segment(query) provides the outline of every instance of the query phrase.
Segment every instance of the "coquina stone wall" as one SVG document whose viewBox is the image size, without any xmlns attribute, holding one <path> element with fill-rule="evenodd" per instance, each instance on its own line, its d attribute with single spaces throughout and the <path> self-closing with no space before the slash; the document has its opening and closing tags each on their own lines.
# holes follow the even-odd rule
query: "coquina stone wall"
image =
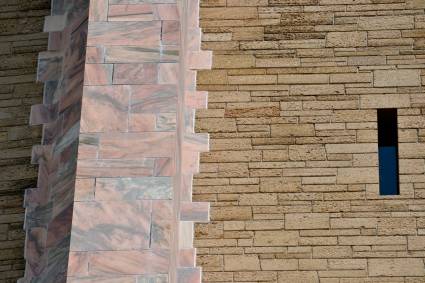
<svg viewBox="0 0 425 283">
<path fill-rule="evenodd" d="M 42 33 L 44 16 L 49 14 L 50 6 L 48 0 L 7 0 L 1 1 L 0 8 L 0 283 L 14 282 L 23 275 L 24 263 L 24 237 L 23 222 L 24 214 L 23 201 L 24 189 L 36 186 L 37 168 L 30 164 L 31 146 L 40 142 L 41 132 L 39 127 L 29 127 L 30 106 L 41 102 L 42 98 L 43 84 L 35 84 L 38 52 L 45 50 L 47 45 L 47 35 Z"/>
<path fill-rule="evenodd" d="M 197 131 L 211 133 L 211 152 L 201 154 L 201 172 L 195 179 L 194 200 L 212 202 L 211 223 L 197 225 L 195 244 L 198 248 L 198 261 L 204 269 L 204 282 L 311 282 L 334 283 L 381 282 L 425 282 L 425 96 L 424 92 L 425 40 L 425 0 L 204 0 L 201 4 L 201 25 L 203 29 L 203 48 L 213 50 L 213 70 L 198 74 L 198 89 L 209 91 L 209 110 L 197 111 Z M 401 195 L 386 197 L 379 196 L 377 128 L 377 108 L 398 108 L 400 184 Z"/>
</svg>

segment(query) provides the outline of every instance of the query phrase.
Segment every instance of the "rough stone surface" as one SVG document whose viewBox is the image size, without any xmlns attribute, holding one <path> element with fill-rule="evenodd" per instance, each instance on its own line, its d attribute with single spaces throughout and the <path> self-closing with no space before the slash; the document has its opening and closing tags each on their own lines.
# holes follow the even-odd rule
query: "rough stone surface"
<svg viewBox="0 0 425 283">
<path fill-rule="evenodd" d="M 213 70 L 201 72 L 198 77 L 198 89 L 210 91 L 209 109 L 198 111 L 196 125 L 198 132 L 211 132 L 211 152 L 201 155 L 201 171 L 194 180 L 194 199 L 212 202 L 212 223 L 197 225 L 195 243 L 198 248 L 198 260 L 204 271 L 204 282 L 331 283 L 388 282 L 424 282 L 425 224 L 425 185 L 424 55 L 425 3 L 419 0 L 226 0 L 202 0 L 201 5 L 201 25 L 204 30 L 202 47 L 213 51 Z M 398 108 L 401 196 L 379 197 L 377 130 L 376 108 Z"/>
</svg>

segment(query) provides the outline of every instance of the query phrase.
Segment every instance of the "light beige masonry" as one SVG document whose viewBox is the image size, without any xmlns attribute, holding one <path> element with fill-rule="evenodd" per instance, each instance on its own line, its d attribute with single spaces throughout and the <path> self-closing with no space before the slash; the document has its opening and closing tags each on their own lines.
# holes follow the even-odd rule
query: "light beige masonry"
<svg viewBox="0 0 425 283">
<path fill-rule="evenodd" d="M 211 224 L 198 226 L 196 232 L 199 261 L 203 268 L 204 283 L 248 282 L 253 283 L 425 283 L 424 265 L 425 249 L 425 97 L 424 93 L 425 81 L 425 0 L 202 0 L 201 5 L 203 40 L 202 48 L 213 51 L 213 70 L 198 73 L 198 89 L 210 92 L 208 110 L 197 111 L 196 128 L 202 132 L 210 132 L 212 152 L 201 154 L 201 170 L 194 178 L 194 200 L 211 202 Z M 377 108 L 397 108 L 398 130 L 400 195 L 380 196 Z M 232 270 L 229 256 L 234 256 L 234 264 L 242 265 L 245 256 L 249 270 Z"/>
<path fill-rule="evenodd" d="M 374 71 L 374 87 L 385 87 L 406 86 L 420 86 L 421 84 L 420 74 L 420 70 L 404 70 L 378 70 Z"/>
</svg>

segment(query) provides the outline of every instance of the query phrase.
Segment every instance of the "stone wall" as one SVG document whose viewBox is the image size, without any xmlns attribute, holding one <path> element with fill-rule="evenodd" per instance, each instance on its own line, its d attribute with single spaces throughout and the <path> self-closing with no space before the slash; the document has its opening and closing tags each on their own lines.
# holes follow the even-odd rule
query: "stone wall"
<svg viewBox="0 0 425 283">
<path fill-rule="evenodd" d="M 198 261 L 204 268 L 204 282 L 304 282 L 346 283 L 361 282 L 425 282 L 425 96 L 424 92 L 425 40 L 425 1 L 417 0 L 204 0 L 201 4 L 201 25 L 203 29 L 203 48 L 214 51 L 213 70 L 201 72 L 198 76 L 199 89 L 209 91 L 209 109 L 197 112 L 197 131 L 211 133 L 211 152 L 201 155 L 201 172 L 195 179 L 194 200 L 212 202 L 211 223 L 197 226 L 195 243 L 198 248 Z M 400 175 L 400 196 L 384 197 L 379 195 L 377 140 L 377 108 L 398 108 Z"/>
<path fill-rule="evenodd" d="M 24 210 L 23 201 L 24 189 L 36 186 L 37 168 L 30 164 L 31 146 L 40 142 L 41 132 L 39 127 L 29 127 L 29 121 L 30 109 L 31 105 L 41 102 L 43 85 L 35 83 L 38 52 L 45 50 L 47 45 L 47 35 L 42 33 L 44 16 L 49 14 L 50 6 L 48 0 L 29 0 L 25 1 L 11 0 L 2 2 L 0 8 L 0 161 L 0 283 L 14 282 L 23 275 L 24 264 L 23 253 L 24 240 L 23 221 Z"/>
</svg>

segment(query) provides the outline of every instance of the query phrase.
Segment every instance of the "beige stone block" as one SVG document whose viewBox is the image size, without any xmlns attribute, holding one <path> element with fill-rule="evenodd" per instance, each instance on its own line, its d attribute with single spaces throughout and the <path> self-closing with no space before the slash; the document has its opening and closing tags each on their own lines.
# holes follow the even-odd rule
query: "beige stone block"
<svg viewBox="0 0 425 283">
<path fill-rule="evenodd" d="M 411 103 L 410 102 L 410 94 L 386 94 L 382 95 L 360 95 L 360 108 L 366 109 L 370 108 L 374 109 L 383 108 L 403 108 L 410 107 Z"/>
<path fill-rule="evenodd" d="M 345 89 L 344 85 L 340 84 L 335 84 L 331 85 L 291 85 L 290 90 L 290 95 L 334 95 L 343 94 L 345 93 Z"/>
<path fill-rule="evenodd" d="M 258 67 L 263 68 L 284 67 L 296 67 L 300 65 L 300 59 L 296 58 L 257 58 L 255 61 L 255 66 Z"/>
<path fill-rule="evenodd" d="M 286 271 L 284 272 L 279 272 L 278 279 L 278 283 L 319 283 L 319 279 L 316 271 Z"/>
<path fill-rule="evenodd" d="M 357 144 L 328 144 L 324 147 L 326 147 L 326 152 L 329 154 L 336 154 L 355 153 L 376 153 L 378 152 L 378 148 L 377 144 L 373 143 L 359 143 Z"/>
<path fill-rule="evenodd" d="M 365 259 L 330 259 L 328 260 L 329 264 L 329 268 L 332 269 L 350 270 L 361 269 L 366 269 L 367 267 L 367 260 Z"/>
<path fill-rule="evenodd" d="M 374 167 L 366 167 L 362 168 L 360 167 L 358 168 L 338 168 L 337 179 L 337 184 L 363 184 L 378 183 L 379 179 L 378 168 Z"/>
<path fill-rule="evenodd" d="M 375 218 L 365 218 L 360 217 L 356 218 L 335 218 L 331 219 L 330 224 L 332 229 L 356 229 L 363 228 L 372 229 L 377 227 L 377 219 Z"/>
<path fill-rule="evenodd" d="M 312 124 L 274 124 L 272 125 L 271 126 L 271 136 L 274 137 L 279 137 L 298 136 L 314 136 L 315 131 L 314 129 L 314 125 Z"/>
<path fill-rule="evenodd" d="M 398 119 L 398 123 L 400 128 L 411 128 L 415 129 L 420 128 L 425 128 L 425 116 L 399 116 Z"/>
<path fill-rule="evenodd" d="M 368 259 L 368 266 L 369 276 L 425 276 L 424 262 L 422 258 L 380 258 L 378 259 Z"/>
<path fill-rule="evenodd" d="M 257 220 L 255 221 L 249 221 L 245 222 L 246 226 L 246 230 L 280 230 L 284 228 L 284 221 L 282 220 Z"/>
<path fill-rule="evenodd" d="M 399 162 L 399 168 L 400 174 L 421 174 L 425 173 L 425 160 L 423 159 L 400 159 Z"/>
<path fill-rule="evenodd" d="M 328 265 L 327 260 L 325 259 L 299 259 L 299 270 L 326 270 Z"/>
<path fill-rule="evenodd" d="M 207 132 L 211 133 L 216 132 L 235 132 L 236 130 L 236 123 L 235 119 L 229 118 L 204 118 L 200 119 L 197 119 L 196 123 L 196 127 L 197 131 L 202 132 Z"/>
<path fill-rule="evenodd" d="M 358 28 L 361 30 L 381 30 L 402 29 L 414 29 L 414 16 L 373 16 L 371 17 L 360 17 L 358 21 Z"/>
<path fill-rule="evenodd" d="M 407 7 L 407 8 L 414 9 L 421 9 L 425 8 L 425 2 L 421 0 L 408 0 L 406 1 Z"/>
<path fill-rule="evenodd" d="M 261 270 L 275 270 L 277 271 L 282 270 L 297 270 L 298 268 L 298 260 L 296 259 L 261 259 Z"/>
<path fill-rule="evenodd" d="M 223 8 L 204 8 L 200 10 L 200 19 L 212 19 L 216 20 L 231 19 L 231 20 L 257 18 L 258 16 L 257 7 L 229 7 Z"/>
<path fill-rule="evenodd" d="M 325 84 L 329 83 L 329 75 L 323 74 L 295 74 L 283 75 L 279 74 L 278 77 L 278 83 L 283 84 Z"/>
<path fill-rule="evenodd" d="M 260 262 L 257 255 L 225 255 L 224 258 L 224 270 L 227 271 L 240 271 L 259 270 L 260 268 Z"/>
<path fill-rule="evenodd" d="M 223 229 L 227 231 L 232 230 L 244 230 L 245 228 L 245 222 L 243 221 L 224 221 L 223 225 Z"/>
<path fill-rule="evenodd" d="M 285 214 L 285 229 L 291 230 L 312 229 L 327 229 L 330 227 L 329 220 L 329 213 L 292 213 L 290 214 Z"/>
<path fill-rule="evenodd" d="M 228 68 L 247 68 L 254 67 L 255 63 L 255 57 L 252 55 L 220 55 L 218 54 L 213 56 L 213 68 L 217 68 L 221 69 Z"/>
<path fill-rule="evenodd" d="M 301 191 L 301 183 L 300 179 L 297 178 L 296 180 L 288 178 L 276 177 L 265 177 L 260 179 L 260 191 L 263 192 L 297 192 Z"/>
<path fill-rule="evenodd" d="M 374 70 L 374 87 L 384 87 L 405 86 L 421 86 L 420 70 L 412 69 L 401 69 L 397 70 Z"/>
<path fill-rule="evenodd" d="M 416 219 L 414 218 L 400 218 L 392 217 L 390 218 L 382 218 L 378 219 L 378 223 L 377 228 L 378 235 L 412 235 L 416 234 Z"/>
<path fill-rule="evenodd" d="M 242 76 L 229 76 L 228 79 L 228 83 L 231 84 L 244 84 L 248 85 L 265 84 L 276 84 L 277 82 L 277 76 L 273 75 L 246 75 Z"/>
<path fill-rule="evenodd" d="M 263 161 L 286 161 L 289 159 L 289 155 L 288 150 L 284 149 L 280 150 L 264 150 L 263 153 Z"/>
<path fill-rule="evenodd" d="M 255 233 L 254 242 L 254 246 L 265 246 L 263 247 L 272 246 L 294 246 L 298 244 L 299 236 L 297 231 L 256 231 Z"/>
<path fill-rule="evenodd" d="M 211 210 L 211 220 L 248 220 L 252 219 L 252 211 L 250 207 L 212 207 Z"/>
<path fill-rule="evenodd" d="M 386 63 L 386 57 L 384 56 L 351 56 L 347 58 L 347 61 L 348 65 L 361 66 L 380 65 L 385 65 Z"/>
<path fill-rule="evenodd" d="M 408 239 L 408 250 L 418 251 L 422 251 L 425 250 L 425 236 L 409 236 Z"/>
<path fill-rule="evenodd" d="M 368 83 L 372 82 L 373 78 L 373 74 L 371 73 L 354 73 L 350 74 L 346 73 L 348 74 L 332 74 L 330 77 L 330 83 Z"/>
<path fill-rule="evenodd" d="M 294 161 L 315 160 L 325 160 L 326 158 L 326 153 L 325 149 L 323 145 L 290 145 L 289 148 L 289 159 Z"/>
<path fill-rule="evenodd" d="M 257 193 L 255 194 L 241 194 L 239 198 L 239 204 L 242 205 L 253 205 L 251 206 L 258 205 L 277 205 L 278 203 L 277 196 L 276 194 L 266 193 Z"/>
<path fill-rule="evenodd" d="M 405 245 L 407 244 L 406 237 L 404 236 L 342 236 L 340 237 L 339 238 L 339 244 L 342 245 L 352 245 L 352 246 L 356 245 L 360 246 L 364 245 L 368 246 L 373 245 Z"/>
<path fill-rule="evenodd" d="M 226 84 L 227 82 L 227 74 L 226 70 L 203 70 L 197 72 L 197 83 L 200 84 Z"/>
<path fill-rule="evenodd" d="M 425 158 L 425 143 L 399 143 L 399 157 L 402 158 Z"/>
<path fill-rule="evenodd" d="M 239 27 L 237 28 L 232 28 L 232 30 L 233 34 L 232 39 L 236 41 L 257 40 L 259 41 L 264 39 L 264 28 L 262 27 Z"/>
<path fill-rule="evenodd" d="M 326 40 L 326 46 L 329 47 L 333 47 L 337 48 L 344 47 L 363 47 L 367 46 L 367 32 L 360 32 L 354 31 L 356 32 L 331 32 L 327 33 Z"/>
<path fill-rule="evenodd" d="M 352 248 L 349 246 L 315 246 L 317 247 L 313 247 L 313 258 L 348 258 L 352 256 Z"/>
</svg>

